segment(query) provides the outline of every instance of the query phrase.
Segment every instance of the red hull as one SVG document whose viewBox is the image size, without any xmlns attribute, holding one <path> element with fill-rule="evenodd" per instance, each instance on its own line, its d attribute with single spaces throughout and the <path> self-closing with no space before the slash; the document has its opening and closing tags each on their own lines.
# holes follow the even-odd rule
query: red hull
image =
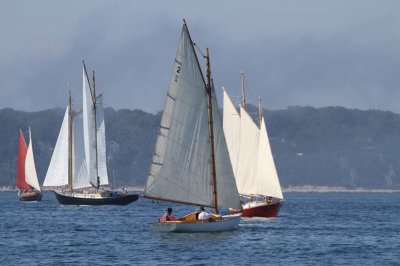
<svg viewBox="0 0 400 266">
<path fill-rule="evenodd" d="M 269 203 L 258 204 L 254 206 L 249 207 L 248 204 L 243 205 L 243 208 L 242 217 L 259 217 L 270 218 L 277 217 L 278 214 L 281 206 L 282 206 L 282 202 L 278 202 L 274 203 Z M 232 210 L 229 212 L 234 213 L 240 213 L 240 211 Z"/>
</svg>

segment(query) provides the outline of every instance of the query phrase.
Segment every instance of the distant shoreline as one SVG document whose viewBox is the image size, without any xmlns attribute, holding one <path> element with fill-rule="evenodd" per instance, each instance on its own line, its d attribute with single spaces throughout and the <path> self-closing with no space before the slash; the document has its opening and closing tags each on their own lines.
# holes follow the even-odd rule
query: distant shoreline
<svg viewBox="0 0 400 266">
<path fill-rule="evenodd" d="M 341 193 L 400 193 L 400 189 L 372 189 L 360 188 L 350 189 L 342 187 L 315 186 L 305 185 L 307 186 L 290 186 L 282 189 L 284 193 L 290 193 L 294 192 L 299 193 L 330 193 L 334 192 Z M 144 192 L 144 187 L 127 186 L 125 187 L 116 188 L 115 190 L 120 190 L 124 188 L 131 192 Z M 17 189 L 12 187 L 0 187 L 0 192 L 6 192 L 17 191 Z M 42 191 L 51 191 L 51 189 L 45 189 Z"/>
<path fill-rule="evenodd" d="M 308 185 L 304 186 L 290 186 L 282 189 L 284 193 L 297 192 L 301 192 L 306 193 L 310 192 L 317 193 L 326 193 L 330 192 L 347 193 L 364 193 L 368 192 L 379 193 L 400 193 L 400 189 L 374 189 L 360 188 L 350 189 L 343 187 L 339 187 L 317 186 L 313 186 Z"/>
</svg>

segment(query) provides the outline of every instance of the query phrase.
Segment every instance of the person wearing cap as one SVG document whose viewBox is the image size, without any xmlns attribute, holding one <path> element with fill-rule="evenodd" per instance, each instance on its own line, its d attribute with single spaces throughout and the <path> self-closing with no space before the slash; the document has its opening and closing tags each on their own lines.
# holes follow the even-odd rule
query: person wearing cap
<svg viewBox="0 0 400 266">
<path fill-rule="evenodd" d="M 168 208 L 166 213 L 161 217 L 159 221 L 162 222 L 173 221 L 177 220 L 176 219 L 172 213 L 173 209 L 172 211 L 172 208 Z"/>
<path fill-rule="evenodd" d="M 202 205 L 200 208 L 200 212 L 198 216 L 198 219 L 203 221 L 208 220 L 210 220 L 211 216 L 211 215 L 208 211 L 207 213 Z"/>
</svg>

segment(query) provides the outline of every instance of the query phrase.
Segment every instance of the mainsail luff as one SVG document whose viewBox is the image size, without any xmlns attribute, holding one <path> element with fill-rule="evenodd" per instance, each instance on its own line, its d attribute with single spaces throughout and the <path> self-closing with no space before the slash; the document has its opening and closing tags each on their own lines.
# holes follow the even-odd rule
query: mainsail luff
<svg viewBox="0 0 400 266">
<path fill-rule="evenodd" d="M 28 184 L 26 183 L 25 178 L 25 161 L 27 153 L 27 146 L 21 129 L 20 131 L 18 149 L 17 163 L 16 178 L 16 185 L 18 189 L 25 190 L 30 190 L 33 188 Z"/>
</svg>

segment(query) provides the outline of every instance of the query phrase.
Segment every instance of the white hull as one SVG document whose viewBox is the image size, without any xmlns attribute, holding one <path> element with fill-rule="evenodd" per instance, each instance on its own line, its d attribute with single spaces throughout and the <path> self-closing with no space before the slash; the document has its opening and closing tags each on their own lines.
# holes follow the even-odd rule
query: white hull
<svg viewBox="0 0 400 266">
<path fill-rule="evenodd" d="M 160 223 L 162 222 L 151 224 L 152 229 L 161 232 L 181 232 L 185 233 L 206 232 L 217 232 L 228 231 L 236 229 L 238 225 L 241 218 L 241 214 L 234 214 L 230 215 L 223 215 L 221 220 L 209 222 L 198 221 L 194 222 L 185 222 L 177 221 Z"/>
</svg>

